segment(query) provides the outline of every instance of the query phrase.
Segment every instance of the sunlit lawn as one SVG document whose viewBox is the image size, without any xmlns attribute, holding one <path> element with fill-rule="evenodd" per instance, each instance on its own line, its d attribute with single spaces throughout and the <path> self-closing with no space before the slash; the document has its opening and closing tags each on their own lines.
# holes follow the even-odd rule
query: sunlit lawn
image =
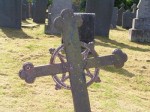
<svg viewBox="0 0 150 112">
<path fill-rule="evenodd" d="M 18 77 L 18 73 L 22 66 L 23 62 L 31 62 L 37 65 L 48 64 L 50 59 L 49 48 L 57 48 L 61 43 L 61 38 L 59 37 L 44 34 L 44 25 L 41 25 L 34 28 L 22 28 L 22 30 L 17 30 L 2 28 L 0 30 L 0 112 L 74 112 L 71 91 L 65 89 L 59 90 L 55 90 L 55 84 L 51 76 L 47 77 L 37 78 L 34 84 L 27 84 L 22 80 Z M 110 31 L 110 39 L 105 39 L 101 37 L 96 37 L 95 42 L 95 49 L 99 55 L 107 55 L 112 53 L 115 48 L 121 48 L 124 52 L 128 54 L 128 60 L 125 65 L 122 69 L 116 69 L 112 66 L 101 68 L 99 76 L 100 75 L 102 82 L 94 84 L 88 88 L 92 112 L 150 112 L 150 43 L 144 44 L 130 42 L 128 39 L 128 31 L 123 29 L 119 27 L 119 28 Z"/>
</svg>

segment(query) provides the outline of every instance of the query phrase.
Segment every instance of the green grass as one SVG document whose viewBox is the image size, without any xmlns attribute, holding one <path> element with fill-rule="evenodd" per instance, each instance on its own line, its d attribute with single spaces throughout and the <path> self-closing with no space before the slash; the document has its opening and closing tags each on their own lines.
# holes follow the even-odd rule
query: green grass
<svg viewBox="0 0 150 112">
<path fill-rule="evenodd" d="M 2 28 L 0 30 L 0 82 L 0 112 L 72 112 L 74 111 L 73 107 L 72 96 L 70 91 L 64 89 L 56 91 L 54 86 L 55 84 L 51 77 L 47 77 L 37 78 L 34 84 L 27 84 L 22 80 L 18 77 L 18 73 L 21 68 L 24 62 L 31 62 L 36 65 L 48 64 L 50 59 L 49 48 L 57 48 L 61 43 L 61 38 L 59 37 L 44 34 L 44 24 L 34 28 L 22 28 L 22 30 L 17 30 Z M 119 28 L 110 31 L 110 39 L 106 39 L 101 37 L 96 37 L 95 42 L 95 48 L 99 55 L 107 55 L 112 53 L 115 48 L 121 48 L 124 52 L 128 54 L 128 60 L 125 65 L 122 69 L 116 69 L 111 66 L 105 67 L 100 70 L 101 83 L 95 83 L 88 88 L 92 112 L 150 112 L 150 44 L 133 43 L 128 40 L 128 31 L 119 27 Z"/>
</svg>

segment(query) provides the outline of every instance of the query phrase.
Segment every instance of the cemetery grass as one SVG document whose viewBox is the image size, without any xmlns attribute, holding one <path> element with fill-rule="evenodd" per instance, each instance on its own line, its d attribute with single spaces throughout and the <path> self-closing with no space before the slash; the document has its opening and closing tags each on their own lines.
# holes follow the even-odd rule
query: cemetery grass
<svg viewBox="0 0 150 112">
<path fill-rule="evenodd" d="M 57 48 L 61 43 L 61 38 L 59 37 L 44 34 L 44 25 L 41 25 L 35 28 L 22 28 L 22 30 L 15 30 L 3 28 L 0 29 L 0 112 L 73 112 L 73 105 L 71 92 L 67 90 L 55 90 L 55 84 L 51 76 L 47 77 L 37 78 L 34 84 L 27 84 L 22 80 L 18 77 L 18 73 L 22 66 L 23 62 L 31 62 L 36 65 L 48 64 L 50 59 L 49 48 Z M 107 55 L 112 53 L 115 48 L 119 48 L 128 54 L 128 60 L 125 65 L 122 69 L 116 69 L 111 66 L 105 67 L 100 69 L 100 75 L 102 82 L 100 83 L 95 83 L 88 88 L 91 106 L 92 112 L 150 112 L 150 44 L 146 43 L 142 44 L 130 42 L 128 39 L 128 31 L 118 27 L 118 28 L 110 31 L 110 39 L 105 39 L 102 37 L 96 37 L 95 42 L 95 48 L 99 55 Z"/>
</svg>

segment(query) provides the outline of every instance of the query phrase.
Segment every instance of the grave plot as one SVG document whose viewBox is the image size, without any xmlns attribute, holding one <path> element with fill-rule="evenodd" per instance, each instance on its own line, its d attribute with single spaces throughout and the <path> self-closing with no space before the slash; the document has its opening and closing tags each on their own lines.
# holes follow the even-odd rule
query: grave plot
<svg viewBox="0 0 150 112">
<path fill-rule="evenodd" d="M 55 50 L 51 48 L 50 52 L 52 53 L 52 57 L 50 60 L 50 65 L 46 65 L 34 67 L 33 63 L 28 63 L 24 64 L 22 69 L 20 70 L 19 74 L 20 78 L 24 80 L 28 83 L 32 83 L 35 81 L 36 77 L 39 77 L 51 75 L 56 83 L 56 89 L 61 89 L 59 88 L 63 87 L 67 89 L 71 89 L 72 95 L 73 96 L 74 108 L 75 112 L 91 112 L 91 110 L 89 98 L 87 88 L 87 86 L 91 85 L 94 82 L 100 81 L 99 77 L 98 76 L 99 69 L 97 68 L 109 65 L 113 65 L 117 68 L 120 68 L 124 66 L 124 64 L 127 60 L 127 55 L 121 51 L 122 50 L 117 49 L 113 51 L 112 55 L 104 56 L 98 56 L 98 55 L 95 51 L 93 46 L 82 42 L 82 46 L 86 48 L 83 52 L 82 54 L 81 51 L 81 43 L 79 40 L 78 27 L 82 25 L 82 19 L 79 15 L 74 15 L 72 10 L 66 9 L 61 12 L 60 16 L 55 19 L 54 24 L 55 27 L 61 30 L 64 43 L 62 46 Z M 57 55 L 61 61 L 61 63 L 55 63 L 54 59 L 55 59 Z M 95 74 L 91 74 L 89 70 L 89 68 L 95 68 Z M 60 52 L 63 48 L 66 54 L 66 57 L 62 56 Z M 90 51 L 94 56 L 93 58 L 88 58 L 88 55 Z M 70 81 L 70 86 L 68 86 L 65 82 L 68 78 Z M 86 78 L 87 76 L 91 78 L 90 82 L 86 82 Z M 57 74 L 62 74 L 62 78 L 57 77 Z M 69 72 L 69 75 L 66 75 L 66 72 Z M 66 61 L 63 60 L 66 59 Z"/>
</svg>

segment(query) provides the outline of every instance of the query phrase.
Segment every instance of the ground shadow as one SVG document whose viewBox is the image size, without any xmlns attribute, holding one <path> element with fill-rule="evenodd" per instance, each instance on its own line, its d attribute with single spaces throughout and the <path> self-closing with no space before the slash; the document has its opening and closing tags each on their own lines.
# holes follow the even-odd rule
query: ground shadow
<svg viewBox="0 0 150 112">
<path fill-rule="evenodd" d="M 9 38 L 16 39 L 14 38 L 27 39 L 31 39 L 34 37 L 32 37 L 27 34 L 21 29 L 18 30 L 18 29 L 5 28 L 1 27 L 0 28 L 4 34 L 7 34 L 5 35 Z"/>
<path fill-rule="evenodd" d="M 132 73 L 123 68 L 117 69 L 115 67 L 111 66 L 108 66 L 101 68 L 106 71 L 108 71 L 114 73 L 118 73 L 120 75 L 126 76 L 131 78 L 135 76 L 136 75 Z"/>
<path fill-rule="evenodd" d="M 134 50 L 144 52 L 150 51 L 150 49 L 142 49 L 144 48 L 130 46 L 126 44 L 117 42 L 117 41 L 102 37 L 95 37 L 95 39 L 101 40 L 97 42 L 96 40 L 95 45 L 100 45 L 106 47 L 117 48 L 115 47 L 126 48 L 132 50 L 136 51 Z M 150 43 L 144 43 L 141 45 L 150 45 Z"/>
</svg>

